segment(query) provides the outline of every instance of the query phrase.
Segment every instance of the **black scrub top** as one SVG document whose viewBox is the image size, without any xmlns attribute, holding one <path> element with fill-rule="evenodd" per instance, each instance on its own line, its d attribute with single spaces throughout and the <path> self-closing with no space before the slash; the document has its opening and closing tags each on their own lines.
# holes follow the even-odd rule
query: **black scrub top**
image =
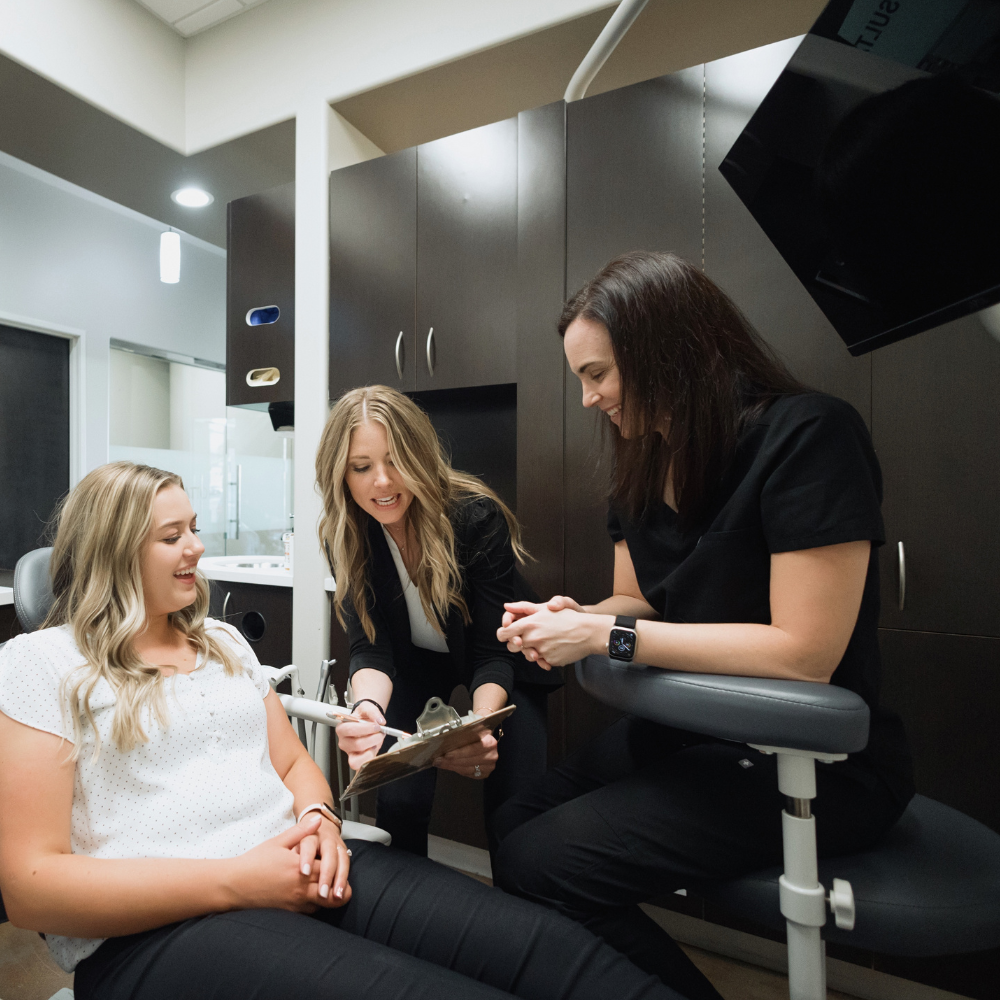
<svg viewBox="0 0 1000 1000">
<path fill-rule="evenodd" d="M 612 508 L 607 523 L 613 541 L 626 540 L 642 595 L 665 621 L 693 623 L 771 623 L 769 597 L 771 554 L 860 540 L 873 542 L 857 625 L 830 682 L 858 693 L 871 708 L 869 747 L 834 767 L 868 784 L 880 781 L 902 808 L 913 795 L 912 765 L 901 720 L 879 704 L 880 662 L 877 632 L 880 604 L 877 547 L 885 542 L 881 513 L 882 477 L 868 431 L 859 414 L 847 402 L 817 392 L 779 397 L 743 435 L 732 463 L 716 495 L 696 522 L 682 529 L 675 511 L 662 502 L 636 522 Z"/>
</svg>

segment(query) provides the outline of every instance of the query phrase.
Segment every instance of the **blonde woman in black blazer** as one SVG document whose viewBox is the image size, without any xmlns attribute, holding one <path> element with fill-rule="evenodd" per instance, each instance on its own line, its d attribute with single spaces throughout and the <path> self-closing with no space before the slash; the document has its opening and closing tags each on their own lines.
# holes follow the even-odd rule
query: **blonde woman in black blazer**
<svg viewBox="0 0 1000 1000">
<path fill-rule="evenodd" d="M 484 783 L 485 818 L 546 764 L 546 695 L 561 681 L 508 650 L 496 637 L 507 602 L 535 598 L 516 566 L 525 557 L 516 520 L 497 495 L 478 479 L 450 468 L 428 416 L 409 398 L 386 386 L 352 390 L 339 400 L 332 411 L 317 455 L 317 477 L 324 496 L 325 514 L 319 530 L 331 556 L 337 583 L 335 609 L 348 634 L 351 650 L 350 672 L 358 722 L 338 726 L 338 741 L 355 769 L 393 742 L 377 729 L 380 724 L 411 732 L 428 698 L 437 695 L 447 699 L 458 685 L 468 689 L 476 713 L 493 711 L 512 701 L 518 709 L 504 724 L 502 748 L 493 735 L 438 760 L 437 766 Z M 383 787 L 378 793 L 377 822 L 392 834 L 394 846 L 425 855 L 437 768 Z"/>
</svg>

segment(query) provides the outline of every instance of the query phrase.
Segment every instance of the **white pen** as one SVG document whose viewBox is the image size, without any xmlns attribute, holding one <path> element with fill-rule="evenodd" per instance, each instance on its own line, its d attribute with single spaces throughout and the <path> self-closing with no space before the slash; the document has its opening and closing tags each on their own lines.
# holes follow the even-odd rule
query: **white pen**
<svg viewBox="0 0 1000 1000">
<path fill-rule="evenodd" d="M 354 721 L 368 721 L 355 716 L 352 711 L 340 706 L 328 706 L 327 716 L 331 718 L 350 719 Z M 378 728 L 381 733 L 400 739 L 409 738 L 411 734 L 402 731 L 391 727 L 379 725 Z"/>
</svg>

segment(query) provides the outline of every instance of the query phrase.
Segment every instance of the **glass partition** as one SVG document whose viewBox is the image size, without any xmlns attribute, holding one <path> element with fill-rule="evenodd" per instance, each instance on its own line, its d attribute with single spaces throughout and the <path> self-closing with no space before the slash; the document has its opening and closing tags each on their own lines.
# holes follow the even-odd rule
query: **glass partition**
<svg viewBox="0 0 1000 1000">
<path fill-rule="evenodd" d="M 267 410 L 225 406 L 225 371 L 181 363 L 141 352 L 142 348 L 115 348 L 110 351 L 110 460 L 131 460 L 180 474 L 196 512 L 206 556 L 243 555 L 284 555 L 283 533 L 292 527 L 294 441 L 290 432 L 274 432 Z"/>
</svg>

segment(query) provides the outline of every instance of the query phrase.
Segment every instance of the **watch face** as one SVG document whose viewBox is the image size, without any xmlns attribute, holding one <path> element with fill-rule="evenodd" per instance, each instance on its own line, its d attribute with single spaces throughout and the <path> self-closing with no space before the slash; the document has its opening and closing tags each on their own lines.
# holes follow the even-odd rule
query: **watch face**
<svg viewBox="0 0 1000 1000">
<path fill-rule="evenodd" d="M 608 647 L 610 657 L 629 661 L 634 655 L 636 644 L 636 634 L 630 630 L 616 628 L 611 630 Z"/>
</svg>

